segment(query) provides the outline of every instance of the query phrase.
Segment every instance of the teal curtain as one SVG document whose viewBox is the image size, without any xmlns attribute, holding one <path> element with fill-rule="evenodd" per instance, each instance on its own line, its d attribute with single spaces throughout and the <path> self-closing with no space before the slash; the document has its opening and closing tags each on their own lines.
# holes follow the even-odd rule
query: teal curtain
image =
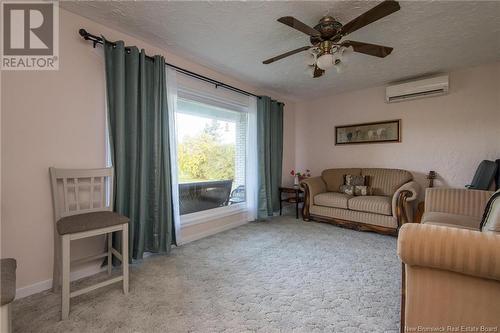
<svg viewBox="0 0 500 333">
<path fill-rule="evenodd" d="M 282 180 L 283 137 L 283 104 L 266 96 L 261 96 L 257 102 L 257 138 L 258 170 L 258 219 L 264 219 L 279 210 L 279 190 Z"/>
<path fill-rule="evenodd" d="M 129 234 L 130 254 L 133 259 L 141 259 L 144 252 L 168 253 L 175 238 L 173 218 L 170 148 L 166 84 L 165 62 L 162 56 L 146 57 L 144 50 L 139 51 L 136 47 L 125 47 L 122 41 L 114 43 L 104 42 L 108 111 L 109 137 L 112 161 L 115 171 L 115 198 L 114 207 L 115 211 L 130 218 Z M 119 236 L 112 240 L 119 249 Z"/>
</svg>

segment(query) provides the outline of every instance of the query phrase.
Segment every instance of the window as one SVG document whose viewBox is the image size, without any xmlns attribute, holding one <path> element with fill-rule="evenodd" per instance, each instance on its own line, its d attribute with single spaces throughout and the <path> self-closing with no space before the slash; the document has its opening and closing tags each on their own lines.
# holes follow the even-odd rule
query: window
<svg viewBox="0 0 500 333">
<path fill-rule="evenodd" d="M 245 175 L 248 113 L 220 106 L 215 103 L 197 101 L 186 97 L 179 97 L 177 101 L 176 115 L 177 143 L 177 165 L 179 185 L 179 198 L 180 214 L 184 215 L 212 209 L 245 203 Z"/>
</svg>

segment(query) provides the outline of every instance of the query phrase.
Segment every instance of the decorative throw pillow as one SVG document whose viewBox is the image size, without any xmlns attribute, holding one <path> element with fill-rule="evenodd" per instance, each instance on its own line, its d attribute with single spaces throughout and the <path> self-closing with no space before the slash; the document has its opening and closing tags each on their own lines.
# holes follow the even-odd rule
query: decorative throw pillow
<svg viewBox="0 0 500 333">
<path fill-rule="evenodd" d="M 487 204 L 481 221 L 480 228 L 481 231 L 487 231 L 496 232 L 500 233 L 500 190 L 497 190 L 490 198 Z"/>
<path fill-rule="evenodd" d="M 365 176 L 358 175 L 354 175 L 346 174 L 344 177 L 344 185 L 340 185 L 340 192 L 353 196 L 364 196 L 370 194 L 370 187 L 365 185 L 367 180 Z"/>
<path fill-rule="evenodd" d="M 365 196 L 370 194 L 370 187 L 366 186 L 350 185 L 341 185 L 340 188 L 340 192 L 344 193 L 351 196 Z"/>
<path fill-rule="evenodd" d="M 366 185 L 365 182 L 365 177 L 360 175 L 351 175 L 347 174 L 346 176 L 345 174 L 345 185 L 362 186 Z"/>
<path fill-rule="evenodd" d="M 346 195 L 354 196 L 354 186 L 352 185 L 341 185 L 340 188 L 340 192 L 343 193 L 348 194 Z"/>
<path fill-rule="evenodd" d="M 354 186 L 354 195 L 357 196 L 364 196 L 369 195 L 369 187 L 367 186 Z"/>
</svg>

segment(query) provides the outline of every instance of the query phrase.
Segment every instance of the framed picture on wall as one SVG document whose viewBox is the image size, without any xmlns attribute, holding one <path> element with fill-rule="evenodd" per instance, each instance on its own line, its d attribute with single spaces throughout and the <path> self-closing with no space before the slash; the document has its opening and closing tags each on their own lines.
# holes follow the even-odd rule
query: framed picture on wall
<svg viewBox="0 0 500 333">
<path fill-rule="evenodd" d="M 335 127 L 335 145 L 354 144 L 380 143 L 397 142 L 401 142 L 401 119 L 391 120 L 377 122 L 354 124 L 338 126 Z"/>
</svg>

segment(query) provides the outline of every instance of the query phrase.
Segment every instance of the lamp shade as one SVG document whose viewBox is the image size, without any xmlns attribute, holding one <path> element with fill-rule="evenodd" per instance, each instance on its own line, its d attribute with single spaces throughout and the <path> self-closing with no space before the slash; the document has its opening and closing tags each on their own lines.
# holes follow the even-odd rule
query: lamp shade
<svg viewBox="0 0 500 333">
<path fill-rule="evenodd" d="M 354 52 L 353 47 L 351 46 L 347 47 L 342 47 L 339 53 L 339 58 L 344 64 L 348 62 L 349 62 L 351 56 Z"/>
<path fill-rule="evenodd" d="M 307 75 L 311 77 L 312 79 L 314 76 L 314 72 L 315 66 L 313 65 L 308 65 L 305 71 Z"/>
<path fill-rule="evenodd" d="M 305 59 L 305 64 L 309 66 L 314 66 L 316 62 L 316 58 L 314 54 L 312 53 L 307 53 Z"/>
<path fill-rule="evenodd" d="M 345 70 L 346 66 L 343 61 L 339 60 L 335 62 L 335 65 L 334 65 L 337 72 L 337 73 L 341 73 Z"/>
<path fill-rule="evenodd" d="M 334 56 L 331 54 L 327 53 L 320 56 L 317 60 L 317 66 L 321 69 L 326 70 L 330 68 L 334 65 L 333 60 L 334 60 Z"/>
<path fill-rule="evenodd" d="M 344 56 L 348 56 L 352 54 L 353 52 L 354 54 L 354 50 L 352 46 L 347 46 L 349 47 L 343 47 L 342 50 L 342 55 Z"/>
</svg>

